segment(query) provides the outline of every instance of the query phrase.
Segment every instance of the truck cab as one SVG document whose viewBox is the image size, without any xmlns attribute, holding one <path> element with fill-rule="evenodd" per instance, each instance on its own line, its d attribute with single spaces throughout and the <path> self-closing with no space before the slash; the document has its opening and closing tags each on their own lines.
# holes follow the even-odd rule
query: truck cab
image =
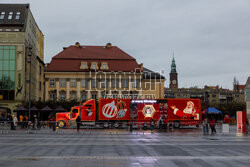
<svg viewBox="0 0 250 167">
<path fill-rule="evenodd" d="M 71 108 L 70 112 L 57 113 L 56 116 L 56 118 L 57 124 L 59 128 L 63 128 L 67 126 L 69 126 L 77 120 L 75 119 L 79 116 L 78 115 L 81 117 L 81 121 L 95 121 L 95 115 L 96 111 L 95 100 L 91 99 L 83 103 L 82 106 L 75 106 Z"/>
</svg>

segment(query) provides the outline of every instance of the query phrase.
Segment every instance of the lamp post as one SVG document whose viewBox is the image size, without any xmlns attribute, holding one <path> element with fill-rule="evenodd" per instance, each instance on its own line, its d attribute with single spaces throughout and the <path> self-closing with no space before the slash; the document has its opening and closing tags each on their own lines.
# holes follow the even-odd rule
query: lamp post
<svg viewBox="0 0 250 167">
<path fill-rule="evenodd" d="M 206 91 L 205 94 L 205 114 L 207 118 L 208 103 L 209 103 L 208 96 L 208 91 Z"/>
<path fill-rule="evenodd" d="M 29 117 L 28 117 L 30 122 L 30 119 L 31 121 L 30 116 L 31 110 L 30 112 L 31 104 L 31 53 L 32 47 L 31 46 L 27 49 L 29 49 L 28 56 L 28 63 L 30 64 L 29 75 L 29 93 L 28 97 L 29 107 Z"/>
</svg>

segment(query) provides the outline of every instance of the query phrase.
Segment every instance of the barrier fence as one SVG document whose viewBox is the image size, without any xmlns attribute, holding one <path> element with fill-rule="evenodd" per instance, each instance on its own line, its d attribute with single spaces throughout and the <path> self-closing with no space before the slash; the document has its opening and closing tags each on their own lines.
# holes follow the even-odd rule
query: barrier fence
<svg viewBox="0 0 250 167">
<path fill-rule="evenodd" d="M 48 132 L 52 131 L 59 132 L 67 131 L 68 132 L 72 131 L 72 132 L 76 131 L 77 127 L 76 122 L 69 122 L 69 125 L 62 128 L 58 128 L 59 122 L 51 121 L 47 121 L 29 122 L 31 121 L 23 122 L 19 122 L 17 126 L 13 126 L 13 122 L 4 121 L 0 121 L 0 133 L 21 132 L 28 132 L 26 133 L 33 132 L 37 133 L 44 132 Z M 137 122 L 85 122 L 80 124 L 80 131 L 90 132 L 93 131 L 93 132 L 97 130 L 107 132 L 107 130 L 121 130 L 121 132 L 147 132 L 152 130 L 149 123 Z M 156 122 L 153 128 L 153 132 L 178 132 L 195 133 L 200 134 L 204 133 L 206 125 L 200 123 L 199 126 L 192 125 L 186 126 L 182 126 L 179 128 L 174 128 L 174 122 L 170 122 L 168 123 L 160 125 Z M 215 124 L 216 133 L 237 133 L 237 126 L 235 125 L 224 124 L 221 122 Z M 208 129 L 208 133 L 211 133 L 211 130 L 208 123 L 207 125 Z M 242 126 L 247 126 L 246 124 Z"/>
</svg>

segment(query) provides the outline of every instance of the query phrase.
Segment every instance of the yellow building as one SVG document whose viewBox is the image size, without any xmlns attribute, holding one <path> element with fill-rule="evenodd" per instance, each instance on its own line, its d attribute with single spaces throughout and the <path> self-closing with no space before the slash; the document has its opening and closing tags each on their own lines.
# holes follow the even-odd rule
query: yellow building
<svg viewBox="0 0 250 167">
<path fill-rule="evenodd" d="M 106 46 L 81 46 L 78 42 L 75 44 L 63 49 L 62 51 L 52 58 L 52 60 L 47 67 L 45 71 L 45 100 L 71 100 L 75 99 L 80 101 L 88 99 L 109 98 L 164 98 L 164 86 L 165 78 L 159 74 L 142 67 L 144 64 L 138 64 L 134 58 L 126 53 L 116 46 L 112 46 L 109 42 Z"/>
</svg>

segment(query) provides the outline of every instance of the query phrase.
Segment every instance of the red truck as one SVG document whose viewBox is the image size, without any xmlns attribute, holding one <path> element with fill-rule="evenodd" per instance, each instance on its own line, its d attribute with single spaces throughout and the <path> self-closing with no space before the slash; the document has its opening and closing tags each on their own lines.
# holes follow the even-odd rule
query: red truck
<svg viewBox="0 0 250 167">
<path fill-rule="evenodd" d="M 60 129 L 66 126 L 70 126 L 74 122 L 79 114 L 82 122 L 88 124 L 88 123 L 97 124 L 103 127 L 114 126 L 116 128 L 125 124 L 131 123 L 136 124 L 148 124 L 152 118 L 156 123 L 161 116 L 164 123 L 173 124 L 174 127 L 178 128 L 182 125 L 199 125 L 201 119 L 200 100 L 198 99 L 99 99 L 98 101 L 91 99 L 82 104 L 82 106 L 73 106 L 70 112 L 60 113 L 56 113 L 56 120 Z"/>
</svg>

